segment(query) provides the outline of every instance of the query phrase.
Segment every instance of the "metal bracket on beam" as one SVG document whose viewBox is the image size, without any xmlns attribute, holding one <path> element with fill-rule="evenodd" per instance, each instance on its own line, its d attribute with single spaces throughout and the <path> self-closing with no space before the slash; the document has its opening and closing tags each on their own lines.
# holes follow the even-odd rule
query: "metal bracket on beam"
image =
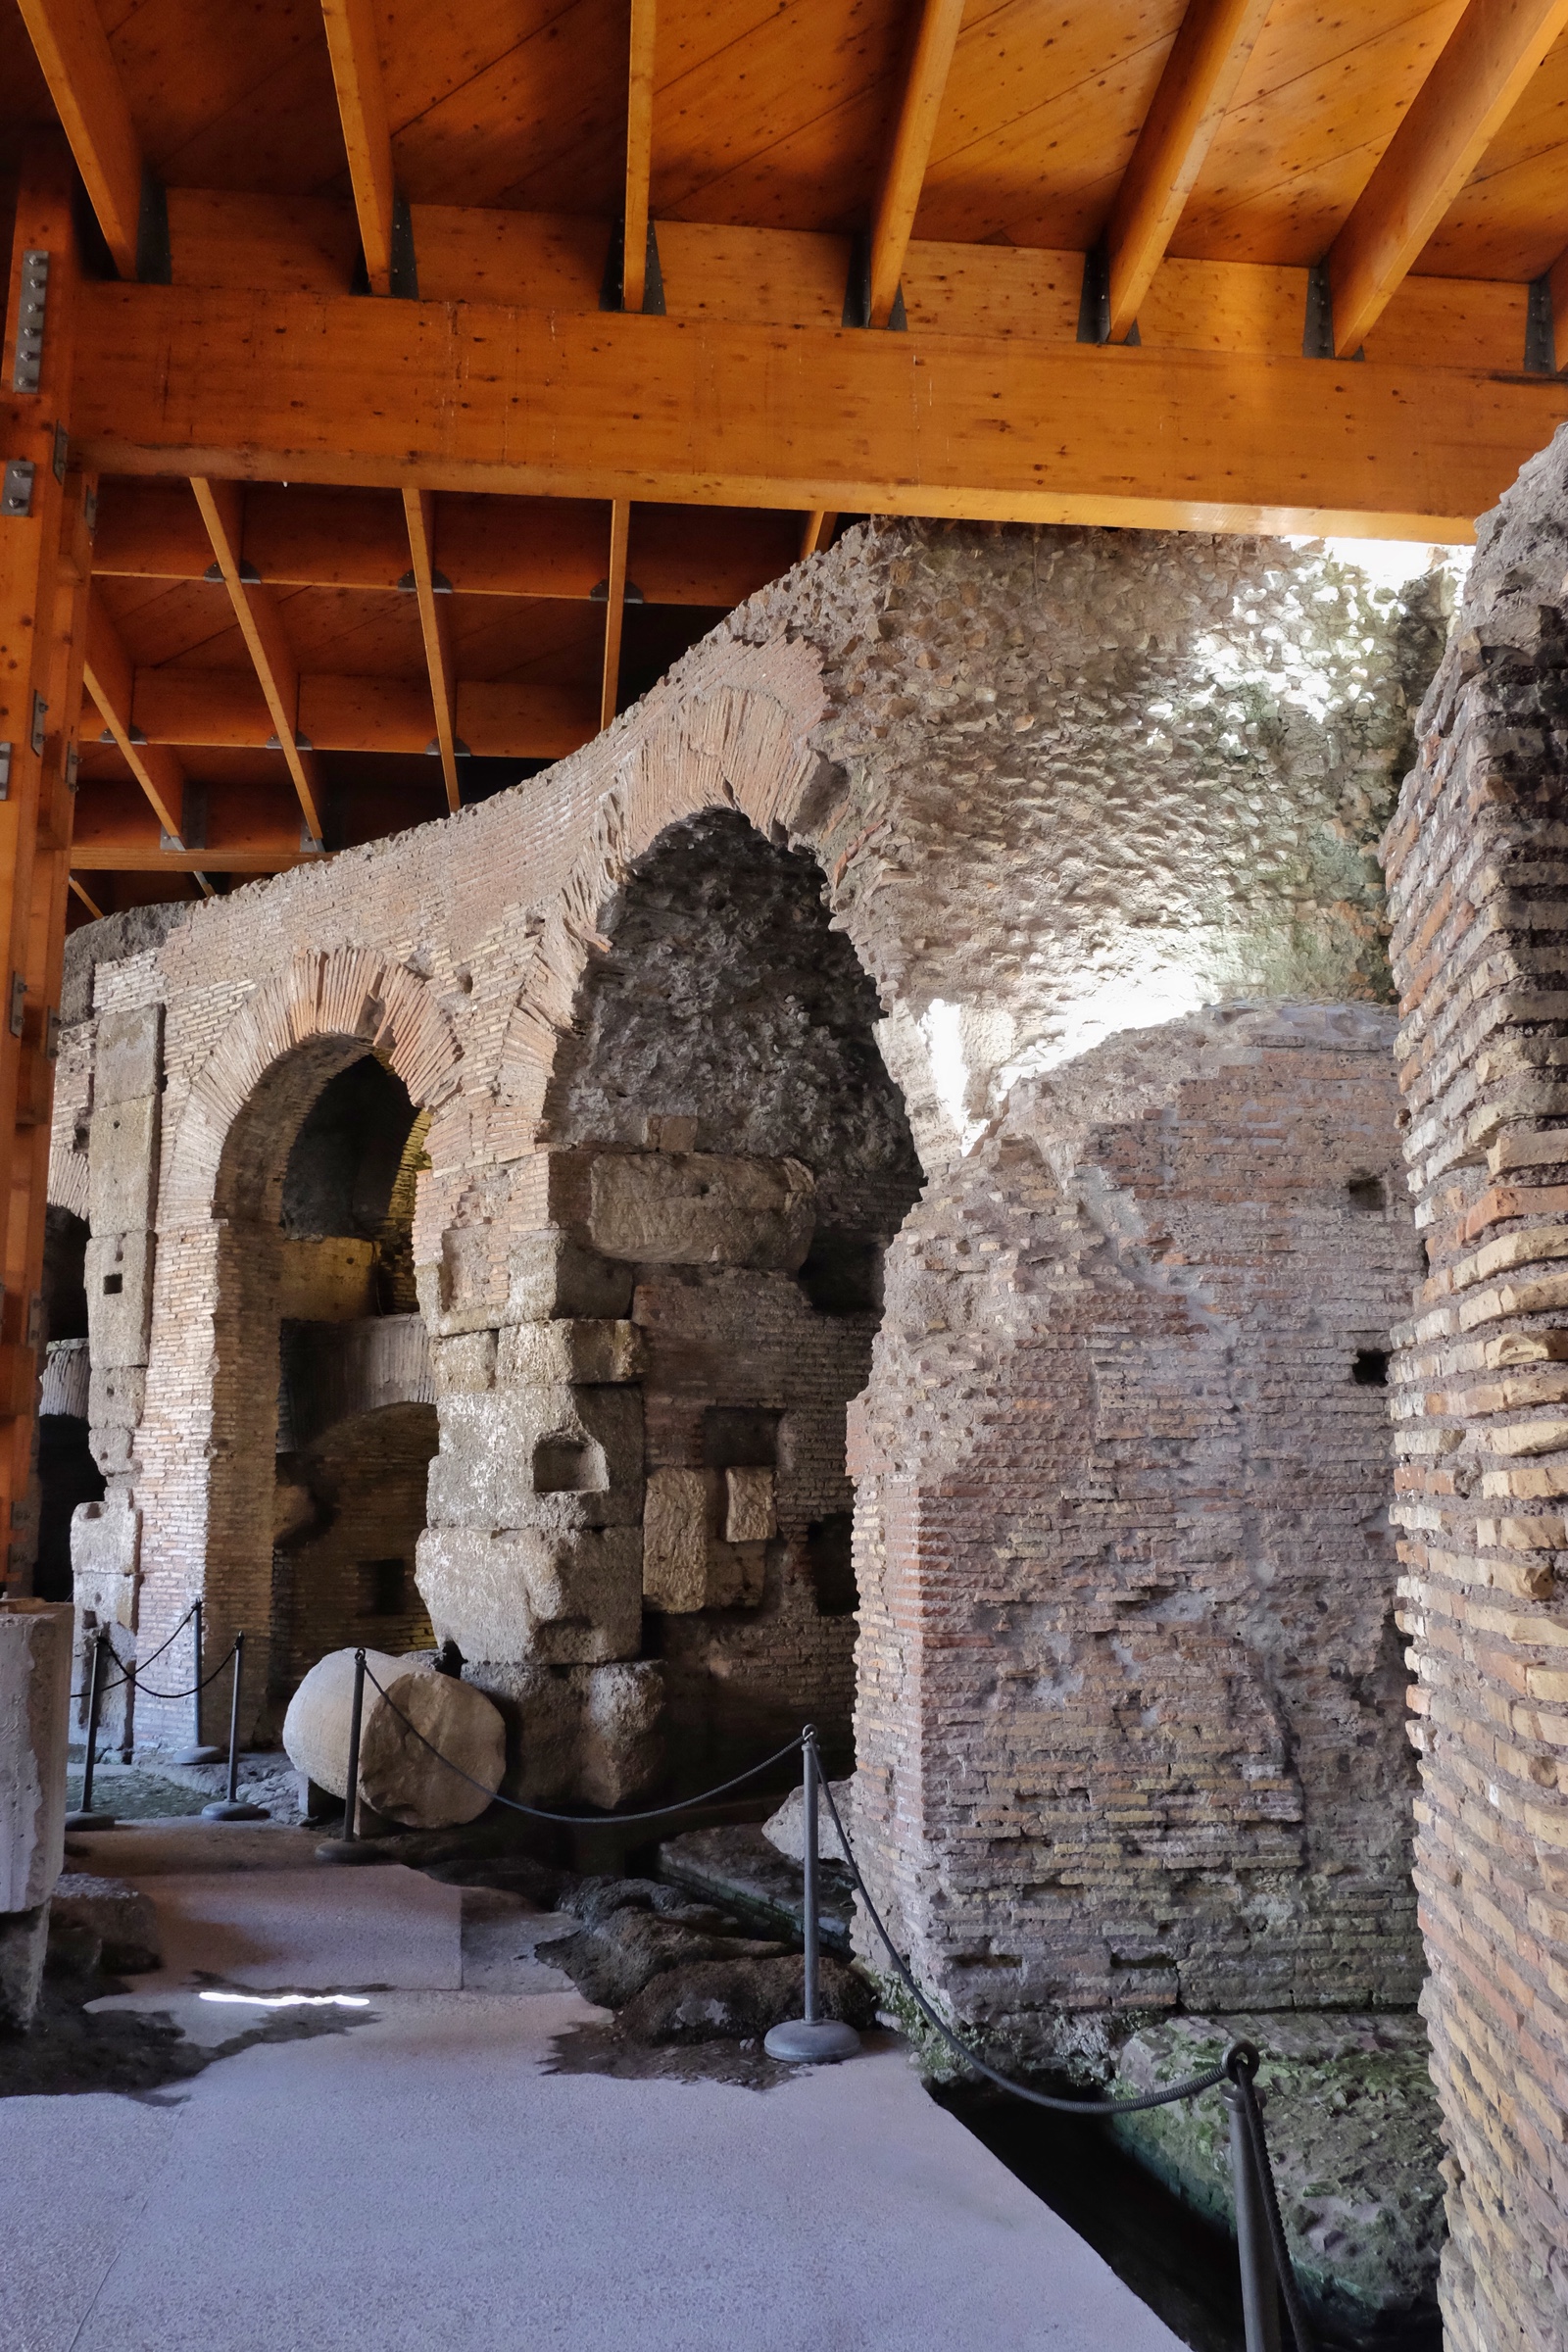
<svg viewBox="0 0 1568 2352">
<path fill-rule="evenodd" d="M 623 311 L 624 250 L 624 220 L 623 216 L 612 233 L 601 289 L 599 308 L 606 311 Z M 655 225 L 651 218 L 648 221 L 643 315 L 666 316 L 665 300 Z"/>
<path fill-rule="evenodd" d="M 324 855 L 324 842 L 319 838 L 311 834 L 307 825 L 302 823 L 300 837 L 300 852 L 312 855 Z"/>
<path fill-rule="evenodd" d="M 13 518 L 25 518 L 30 516 L 35 468 L 32 460 L 13 459 L 6 462 L 3 486 L 0 490 L 0 514 Z"/>
<path fill-rule="evenodd" d="M 62 1026 L 61 1016 L 58 1008 L 50 1007 L 46 1013 L 44 1048 L 45 1058 L 52 1063 L 58 1059 L 60 1038 Z"/>
<path fill-rule="evenodd" d="M 454 589 L 450 580 L 441 570 L 431 567 L 431 587 L 434 594 L 454 594 Z M 402 573 L 396 583 L 396 589 L 401 592 L 414 593 L 417 587 L 416 576 L 412 568 Z"/>
<path fill-rule="evenodd" d="M 68 789 L 74 794 L 77 791 L 79 779 L 79 748 L 74 743 L 68 747 L 64 766 L 64 780 Z"/>
<path fill-rule="evenodd" d="M 1336 357 L 1332 295 L 1327 261 L 1311 266 L 1308 271 L 1305 316 L 1301 349 L 1303 357 L 1332 360 Z M 1365 351 L 1363 346 L 1349 357 L 1354 363 L 1365 363 Z"/>
<path fill-rule="evenodd" d="M 454 756 L 458 758 L 467 758 L 472 756 L 469 748 L 461 738 L 454 738 L 453 745 Z M 426 747 L 426 756 L 440 757 L 441 749 L 439 739 L 433 739 Z"/>
<path fill-rule="evenodd" d="M 83 514 L 86 530 L 90 541 L 95 536 L 98 517 L 98 492 L 96 486 L 90 484 L 85 487 L 83 497 Z"/>
<path fill-rule="evenodd" d="M 48 251 L 28 250 L 24 253 L 19 300 L 13 380 L 13 391 L 34 395 L 39 390 L 50 259 Z"/>
<path fill-rule="evenodd" d="M 181 823 L 178 833 L 161 832 L 160 847 L 164 852 L 198 851 L 207 848 L 207 795 L 204 787 L 186 782 L 181 801 Z"/>
<path fill-rule="evenodd" d="M 1529 372 L 1556 374 L 1554 309 L 1549 275 L 1544 275 L 1529 283 L 1523 368 Z"/>
<path fill-rule="evenodd" d="M 24 975 L 19 971 L 13 970 L 10 990 L 9 1022 L 10 1032 L 14 1037 L 21 1038 L 24 1031 L 26 987 Z"/>
<path fill-rule="evenodd" d="M 70 442 L 68 428 L 57 423 L 54 429 L 52 460 L 56 479 L 63 485 L 66 480 L 69 463 Z"/>
<path fill-rule="evenodd" d="M 144 730 L 137 724 L 132 721 L 127 730 L 127 740 L 134 746 L 146 746 L 148 739 Z"/>
<path fill-rule="evenodd" d="M 1110 341 L 1110 311 L 1108 258 L 1102 245 L 1086 252 L 1076 338 L 1080 343 L 1108 345 Z M 1126 346 L 1141 347 L 1141 335 L 1136 319 L 1124 339 Z"/>
<path fill-rule="evenodd" d="M 646 601 L 643 590 L 628 579 L 623 586 L 623 604 L 642 607 Z M 589 593 L 589 601 L 607 603 L 609 599 L 609 578 L 603 578 L 594 584 Z"/>
<path fill-rule="evenodd" d="M 239 583 L 246 586 L 258 586 L 262 584 L 262 577 L 254 563 L 242 558 L 238 567 Z M 220 564 L 216 562 L 207 567 L 203 575 L 205 581 L 216 584 L 224 584 L 224 575 Z"/>
<path fill-rule="evenodd" d="M 870 239 L 867 232 L 859 232 L 853 242 L 841 322 L 845 327 L 868 328 L 870 320 Z M 907 331 L 906 313 L 901 284 L 896 293 L 886 331 Z"/>
<path fill-rule="evenodd" d="M 301 752 L 310 752 L 314 750 L 314 745 L 310 739 L 297 729 L 294 735 L 294 748 Z M 280 737 L 274 732 L 268 737 L 265 748 L 280 752 L 283 747 Z"/>
<path fill-rule="evenodd" d="M 6 801 L 9 797 L 13 745 L 8 741 L 0 743 L 0 802 Z"/>
<path fill-rule="evenodd" d="M 35 756 L 42 756 L 46 739 L 46 718 L 49 706 L 41 694 L 34 691 L 32 698 L 30 736 L 30 748 Z"/>
</svg>

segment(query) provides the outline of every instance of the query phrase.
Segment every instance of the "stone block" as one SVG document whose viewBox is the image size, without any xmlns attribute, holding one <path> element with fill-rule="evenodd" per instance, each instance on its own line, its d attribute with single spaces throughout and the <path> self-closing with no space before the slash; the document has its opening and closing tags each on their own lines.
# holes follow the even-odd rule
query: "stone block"
<svg viewBox="0 0 1568 2352">
<path fill-rule="evenodd" d="M 506 1725 L 507 1762 L 500 1793 L 516 1801 L 549 1803 L 575 1793 L 576 1757 L 582 1711 L 581 1695 L 573 1670 L 522 1660 L 465 1661 L 462 1678 L 488 1695 Z"/>
<path fill-rule="evenodd" d="M 573 1679 L 580 1693 L 581 1721 L 576 1760 L 576 1793 L 584 1800 L 610 1809 L 645 1792 L 657 1780 L 664 1759 L 662 1723 L 665 1695 L 663 1667 L 660 1661 L 630 1661 L 578 1669 Z"/>
<path fill-rule="evenodd" d="M 427 1529 L 417 1543 L 416 1580 L 439 1640 L 454 1639 L 466 1656 L 522 1659 L 561 1664 L 599 1662 L 636 1654 L 641 1635 L 641 1540 L 636 1528 L 583 1531 L 564 1535 L 534 1529 L 492 1534 L 470 1528 Z"/>
<path fill-rule="evenodd" d="M 697 1470 L 660 1469 L 648 1476 L 644 1513 L 643 1575 L 644 1599 L 650 1608 L 669 1613 L 693 1613 L 707 1605 L 709 1532 L 709 1475 Z"/>
<path fill-rule="evenodd" d="M 766 1546 L 760 1543 L 735 1544 L 713 1541 L 709 1545 L 707 1606 L 717 1608 L 756 1608 L 761 1604 L 764 1593 Z"/>
<path fill-rule="evenodd" d="M 161 1093 L 163 1007 L 159 1004 L 127 1009 L 115 1008 L 98 1015 L 93 1071 L 93 1093 L 96 1105 L 129 1102 L 141 1098 L 155 1098 Z"/>
<path fill-rule="evenodd" d="M 26 1912 L 47 1901 L 63 1864 L 65 1785 L 74 1621 L 70 1606 L 17 1601 L 0 1608 L 0 1914 Z"/>
<path fill-rule="evenodd" d="M 633 1322 L 621 1319 L 564 1318 L 545 1322 L 524 1322 L 510 1326 L 501 1334 L 496 1370 L 502 1385 L 540 1384 L 615 1384 L 639 1380 L 646 1366 L 643 1337 Z"/>
<path fill-rule="evenodd" d="M 93 1362 L 89 1381 L 88 1419 L 94 1431 L 115 1428 L 133 1431 L 140 1426 L 145 1406 L 146 1373 L 142 1366 L 105 1367 Z"/>
<path fill-rule="evenodd" d="M 815 1220 L 815 1180 L 798 1160 L 658 1152 L 600 1153 L 592 1161 L 587 1239 L 609 1258 L 636 1262 L 737 1265 L 760 1270 L 796 1271 L 807 1256 Z"/>
<path fill-rule="evenodd" d="M 32 2021 L 41 1987 L 48 1943 L 49 1905 L 44 1901 L 28 1911 L 0 1912 L 0 2031 L 26 2032 Z"/>
<path fill-rule="evenodd" d="M 160 1125 L 160 1099 L 154 1095 L 123 1102 L 99 1102 L 92 1112 L 89 1147 L 89 1222 L 93 1233 L 110 1233 L 148 1229 L 155 1221 Z"/>
<path fill-rule="evenodd" d="M 731 1545 L 764 1544 L 777 1534 L 774 1471 L 764 1467 L 731 1467 L 724 1472 L 726 1494 L 724 1541 Z"/>
<path fill-rule="evenodd" d="M 155 1241 L 150 1231 L 132 1231 L 118 1234 L 92 1235 L 86 1247 L 85 1273 L 91 1357 L 94 1367 L 106 1369 L 146 1365 L 148 1358 Z"/>
<path fill-rule="evenodd" d="M 135 1973 L 156 1968 L 161 1964 L 161 1943 L 156 1910 L 150 1898 L 127 1881 L 80 1873 L 66 1873 L 58 1880 L 51 1901 L 51 1928 L 75 1930 L 95 1938 L 101 1947 L 102 1965 L 113 1972 Z"/>
<path fill-rule="evenodd" d="M 642 1397 L 634 1388 L 561 1383 L 448 1396 L 443 1405 L 439 1452 L 429 1466 L 429 1514 L 432 1525 L 565 1531 L 575 1528 L 633 1525 L 641 1518 L 643 1450 Z"/>
<path fill-rule="evenodd" d="M 481 1394 L 494 1388 L 497 1364 L 497 1333 L 492 1327 L 431 1341 L 431 1357 L 436 1396 L 440 1399 L 450 1395 Z"/>
<path fill-rule="evenodd" d="M 615 1319 L 625 1316 L 630 1306 L 633 1276 L 630 1267 L 609 1262 L 554 1225 L 518 1234 L 513 1241 L 509 1254 L 508 1317 L 514 1321 L 545 1321 L 555 1318 Z"/>
</svg>

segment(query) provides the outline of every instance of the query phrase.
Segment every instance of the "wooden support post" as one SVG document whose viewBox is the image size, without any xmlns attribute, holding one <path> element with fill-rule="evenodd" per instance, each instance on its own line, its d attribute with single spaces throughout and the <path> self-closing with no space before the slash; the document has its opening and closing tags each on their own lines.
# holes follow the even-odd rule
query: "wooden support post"
<svg viewBox="0 0 1568 2352">
<path fill-rule="evenodd" d="M 271 589 L 245 577 L 241 551 L 243 493 L 238 483 L 193 478 L 192 484 L 217 561 L 271 717 L 273 730 L 298 794 L 307 832 L 318 846 L 322 837 L 321 793 L 317 763 L 310 746 L 299 741 L 299 672 Z"/>
<path fill-rule="evenodd" d="M 626 168 L 622 260 L 622 309 L 638 313 L 644 308 L 651 176 L 656 0 L 631 0 Z"/>
<path fill-rule="evenodd" d="M 84 671 L 86 683 L 105 724 L 172 842 L 183 842 L 185 773 L 175 754 L 161 745 L 144 740 L 133 719 L 134 676 L 132 664 L 99 597 L 89 603 L 84 633 Z"/>
<path fill-rule="evenodd" d="M 802 560 L 825 549 L 830 545 L 838 519 L 837 514 L 827 511 L 816 511 L 807 514 L 804 525 L 800 553 Z"/>
<path fill-rule="evenodd" d="M 90 916 L 95 920 L 103 919 L 104 910 L 91 896 L 74 871 L 69 877 L 70 889 L 86 908 Z"/>
<path fill-rule="evenodd" d="M 429 674 L 434 714 L 434 741 L 440 757 L 449 809 L 455 812 L 462 804 L 456 758 L 456 688 L 446 605 L 436 583 L 434 561 L 434 500 L 431 492 L 411 489 L 404 492 L 412 565 Z"/>
<path fill-rule="evenodd" d="M 79 268 L 72 215 L 73 174 L 65 141 L 41 134 L 24 162 L 17 211 L 7 317 L 15 322 L 25 255 L 48 253 L 48 288 L 37 390 L 13 394 L 15 325 L 0 357 L 0 462 L 31 466 L 25 511 L 0 514 L 0 741 L 9 747 L 6 798 L 0 804 L 0 932 L 5 940 L 0 1029 L 0 1538 L 9 1589 L 26 1590 L 37 1536 L 32 1464 L 42 1322 L 42 1265 L 48 1151 L 73 806 L 69 767 L 80 699 L 92 480 L 71 469 L 68 445 Z"/>
<path fill-rule="evenodd" d="M 629 526 L 630 501 L 618 500 L 612 502 L 600 725 L 602 729 L 609 726 L 616 715 Z"/>
</svg>

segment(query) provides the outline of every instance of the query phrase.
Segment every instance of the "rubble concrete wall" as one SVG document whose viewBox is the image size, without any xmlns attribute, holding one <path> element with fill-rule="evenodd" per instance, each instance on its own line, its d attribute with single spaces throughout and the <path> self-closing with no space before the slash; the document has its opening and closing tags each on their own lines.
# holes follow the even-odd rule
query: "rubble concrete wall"
<svg viewBox="0 0 1568 2352">
<path fill-rule="evenodd" d="M 263 1623 L 237 1424 L 269 1408 L 239 1396 L 238 1197 L 259 1232 L 278 1142 L 246 1108 L 296 1056 L 379 1043 L 430 1122 L 413 1242 L 443 1432 L 431 1478 L 432 1581 L 492 1627 L 545 1624 L 522 1675 L 619 1677 L 645 1713 L 652 1685 L 635 1649 L 644 1436 L 624 1399 L 642 1381 L 625 1337 L 635 1268 L 585 1246 L 595 1156 L 561 1139 L 554 1089 L 637 865 L 671 828 L 719 809 L 816 865 L 828 913 L 877 993 L 877 1047 L 908 1115 L 925 1191 L 890 1259 L 890 1308 L 856 1439 L 859 1736 L 883 1885 L 927 1977 L 961 2014 L 1054 2048 L 1061 1986 L 1147 2008 L 1212 1991 L 1244 1949 L 1250 2001 L 1409 1997 L 1413 1963 L 1386 1666 L 1388 1440 L 1345 1354 L 1375 1349 L 1406 1267 L 1398 1205 L 1350 1200 L 1391 1164 L 1383 905 L 1376 852 L 1446 620 L 1439 575 L 1396 593 L 1321 547 L 1190 536 L 904 525 L 862 528 L 739 611 L 598 741 L 546 773 L 450 820 L 197 907 L 156 953 L 166 1062 L 152 1326 L 133 1489 L 141 1514 L 141 1639 L 156 1641 L 206 1580 L 216 1632 Z M 728 1154 L 729 1182 L 775 1198 L 773 1239 L 803 1238 L 818 1210 L 758 1135 Z M 704 1184 L 677 1115 L 672 1133 L 613 1142 L 624 1193 L 663 1152 L 693 1163 L 669 1182 Z M 1290 1655 L 1310 1625 L 1343 1627 L 1325 1663 Z M 599 1466 L 568 1493 L 537 1467 L 566 1459 Z M 1087 1744 L 1112 1761 L 1073 1781 Z M 1027 1986 L 1004 2017 L 1006 1969 Z M 1104 1633 L 1125 1600 L 1138 1630 Z"/>
<path fill-rule="evenodd" d="M 1477 555 L 1453 640 L 1419 716 L 1419 756 L 1387 839 L 1407 1164 L 1427 1268 L 1395 1361 L 1401 1612 L 1414 1678 L 1412 1738 L 1421 1755 L 1415 1880 L 1431 1974 L 1424 2001 L 1445 2123 L 1449 2238 L 1442 2271 L 1446 2340 L 1457 2352 L 1544 2352 L 1568 2340 L 1568 441 L 1560 434 L 1479 527 Z"/>
</svg>

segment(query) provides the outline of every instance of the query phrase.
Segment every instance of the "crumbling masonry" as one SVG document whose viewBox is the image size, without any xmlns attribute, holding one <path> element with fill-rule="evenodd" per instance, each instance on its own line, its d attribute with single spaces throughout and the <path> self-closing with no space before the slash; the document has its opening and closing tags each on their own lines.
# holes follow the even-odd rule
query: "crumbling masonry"
<svg viewBox="0 0 1568 2352">
<path fill-rule="evenodd" d="M 861 530 L 740 611 L 606 735 L 551 771 L 455 819 L 197 908 L 162 941 L 98 964 L 90 1018 L 68 1036 L 56 1129 L 56 1199 L 90 1204 L 91 1432 L 108 1492 L 77 1527 L 77 1599 L 145 1648 L 203 1592 L 214 1641 L 273 1623 L 280 1325 L 300 1316 L 282 1206 L 294 1141 L 332 1081 L 374 1054 L 426 1124 L 411 1246 L 439 1434 L 416 1567 L 423 1603 L 512 1718 L 512 1787 L 614 1801 L 673 1769 L 851 1709 L 866 1860 L 922 1976 L 1002 2048 L 1096 2054 L 1118 2017 L 1174 2007 L 1404 2004 L 1418 1987 L 1383 1366 L 1420 1265 L 1399 1162 L 1376 854 L 1445 622 L 1438 574 L 1396 597 L 1322 550 L 1231 539 L 907 527 Z M 144 1703 L 137 1737 L 179 1737 L 184 1724 Z"/>
</svg>

